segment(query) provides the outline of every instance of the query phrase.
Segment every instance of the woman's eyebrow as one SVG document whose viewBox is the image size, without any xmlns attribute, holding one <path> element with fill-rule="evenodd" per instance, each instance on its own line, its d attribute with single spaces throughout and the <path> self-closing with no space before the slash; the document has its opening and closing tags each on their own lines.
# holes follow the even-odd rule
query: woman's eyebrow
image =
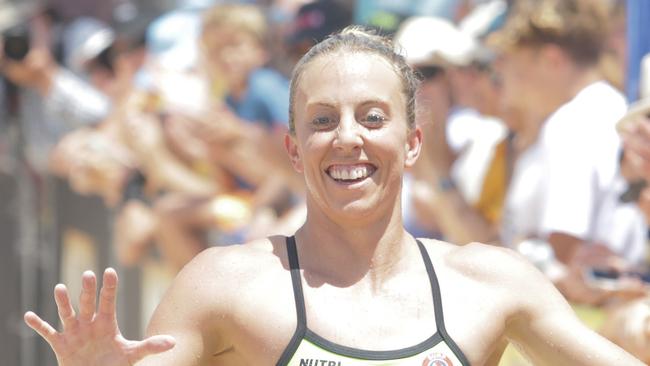
<svg viewBox="0 0 650 366">
<path fill-rule="evenodd" d="M 334 108 L 338 105 L 334 101 L 324 100 L 315 100 L 313 101 L 308 101 L 305 103 L 305 107 L 309 109 L 310 108 L 319 107 Z"/>
<path fill-rule="evenodd" d="M 388 101 L 381 99 L 370 99 L 362 102 L 361 105 L 376 104 L 388 105 L 389 104 Z"/>
<path fill-rule="evenodd" d="M 331 107 L 335 107 L 336 105 L 335 103 L 331 102 L 318 101 L 318 102 L 309 103 L 308 106 L 316 106 Z"/>
<path fill-rule="evenodd" d="M 304 105 L 308 108 L 319 107 L 336 108 L 339 104 L 334 101 L 321 100 L 319 101 L 309 101 Z M 373 99 L 364 100 L 360 103 L 358 105 L 362 107 L 365 107 L 369 105 L 378 105 L 386 109 L 390 109 L 390 103 L 386 100 L 373 98 Z"/>
<path fill-rule="evenodd" d="M 364 101 L 360 104 L 361 107 L 374 106 L 374 105 L 379 106 L 384 109 L 388 111 L 392 110 L 391 109 L 390 104 L 388 101 L 381 99 L 372 99 Z"/>
</svg>

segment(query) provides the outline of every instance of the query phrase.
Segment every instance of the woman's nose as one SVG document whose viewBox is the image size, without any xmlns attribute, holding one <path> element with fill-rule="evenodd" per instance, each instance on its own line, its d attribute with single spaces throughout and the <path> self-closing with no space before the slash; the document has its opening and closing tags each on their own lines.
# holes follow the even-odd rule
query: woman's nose
<svg viewBox="0 0 650 366">
<path fill-rule="evenodd" d="M 363 145 L 362 130 L 362 126 L 355 120 L 354 116 L 345 116 L 342 117 L 336 130 L 336 134 L 334 142 L 334 147 L 346 151 L 351 151 L 362 146 Z"/>
</svg>

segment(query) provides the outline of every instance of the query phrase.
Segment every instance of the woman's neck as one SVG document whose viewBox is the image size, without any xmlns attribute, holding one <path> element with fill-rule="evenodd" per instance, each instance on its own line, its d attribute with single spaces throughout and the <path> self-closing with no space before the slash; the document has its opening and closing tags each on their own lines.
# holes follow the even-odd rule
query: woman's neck
<svg viewBox="0 0 650 366">
<path fill-rule="evenodd" d="M 301 266 L 305 271 L 313 273 L 324 281 L 337 285 L 350 285 L 363 280 L 380 281 L 398 272 L 409 249 L 413 249 L 414 239 L 407 233 L 403 227 L 401 216 L 401 210 L 395 210 L 391 213 L 371 222 L 373 223 L 351 224 L 349 220 L 330 220 L 324 212 L 310 209 L 305 224 L 296 232 L 296 237 L 299 247 Z"/>
</svg>

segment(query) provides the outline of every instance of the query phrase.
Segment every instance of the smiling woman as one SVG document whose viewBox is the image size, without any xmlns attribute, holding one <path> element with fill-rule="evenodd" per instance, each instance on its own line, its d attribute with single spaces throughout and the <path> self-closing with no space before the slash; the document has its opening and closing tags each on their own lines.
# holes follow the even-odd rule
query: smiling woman
<svg viewBox="0 0 650 366">
<path fill-rule="evenodd" d="M 383 54 L 394 55 L 391 49 L 379 42 L 366 44 L 368 37 L 360 37 L 351 31 L 331 39 L 341 47 L 316 47 L 305 56 L 307 61 L 297 66 L 292 85 L 292 133 L 286 137 L 286 147 L 294 167 L 304 175 L 309 190 L 308 203 L 316 204 L 332 221 L 354 223 L 361 227 L 382 221 L 377 218 L 389 211 L 399 215 L 401 182 L 404 169 L 415 162 L 421 145 L 421 131 L 415 128 L 407 110 L 415 90 L 416 80 L 411 69 L 394 65 L 393 60 Z M 410 87 L 404 93 L 404 83 Z M 381 46 L 373 49 L 369 45 Z"/>
<path fill-rule="evenodd" d="M 353 27 L 324 41 L 309 52 L 298 65 L 292 83 L 292 128 L 284 143 L 294 167 L 303 174 L 307 185 L 307 217 L 303 226 L 292 237 L 272 237 L 238 246 L 206 249 L 181 271 L 153 316 L 148 331 L 150 338 L 140 342 L 122 339 L 115 318 L 116 272 L 107 269 L 96 315 L 94 274 L 84 274 L 78 317 L 74 313 L 64 286 L 57 286 L 55 294 L 64 331 L 59 333 L 30 311 L 24 319 L 50 343 L 61 365 L 252 365 L 425 366 L 496 365 L 507 341 L 516 342 L 535 363 L 553 365 L 638 365 L 642 364 L 580 323 L 554 287 L 530 265 L 510 251 L 473 243 L 463 247 L 428 239 L 415 239 L 402 226 L 400 194 L 403 171 L 417 160 L 421 144 L 421 131 L 413 124 L 413 94 L 417 80 L 386 39 Z"/>
<path fill-rule="evenodd" d="M 290 128 L 293 132 L 295 127 L 294 118 L 295 93 L 305 69 L 313 60 L 325 55 L 362 53 L 371 54 L 383 58 L 394 71 L 399 78 L 402 85 L 402 91 L 406 100 L 407 115 L 409 126 L 414 127 L 415 123 L 415 93 L 419 85 L 419 79 L 413 69 L 409 67 L 404 58 L 394 52 L 392 42 L 387 38 L 365 31 L 360 27 L 354 26 L 347 28 L 343 31 L 330 37 L 327 42 L 321 42 L 310 49 L 300 60 L 296 65 L 294 69 L 291 82 L 290 103 Z M 363 69 L 363 63 L 356 66 Z"/>
</svg>

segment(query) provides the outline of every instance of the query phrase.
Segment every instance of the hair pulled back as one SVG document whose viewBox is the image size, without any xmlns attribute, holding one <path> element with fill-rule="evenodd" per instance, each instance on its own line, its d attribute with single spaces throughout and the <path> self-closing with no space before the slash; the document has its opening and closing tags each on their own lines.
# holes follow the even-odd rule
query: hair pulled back
<svg viewBox="0 0 650 366">
<path fill-rule="evenodd" d="M 291 134 L 295 132 L 294 107 L 296 90 L 302 74 L 308 65 L 317 58 L 338 53 L 366 53 L 379 56 L 386 60 L 392 67 L 402 82 L 402 91 L 407 102 L 406 109 L 408 126 L 412 129 L 415 125 L 415 94 L 419 85 L 420 79 L 413 69 L 408 65 L 403 57 L 395 52 L 391 39 L 380 35 L 372 29 L 356 26 L 350 26 L 330 36 L 310 49 L 298 62 L 293 70 L 290 87 L 289 126 Z"/>
</svg>

